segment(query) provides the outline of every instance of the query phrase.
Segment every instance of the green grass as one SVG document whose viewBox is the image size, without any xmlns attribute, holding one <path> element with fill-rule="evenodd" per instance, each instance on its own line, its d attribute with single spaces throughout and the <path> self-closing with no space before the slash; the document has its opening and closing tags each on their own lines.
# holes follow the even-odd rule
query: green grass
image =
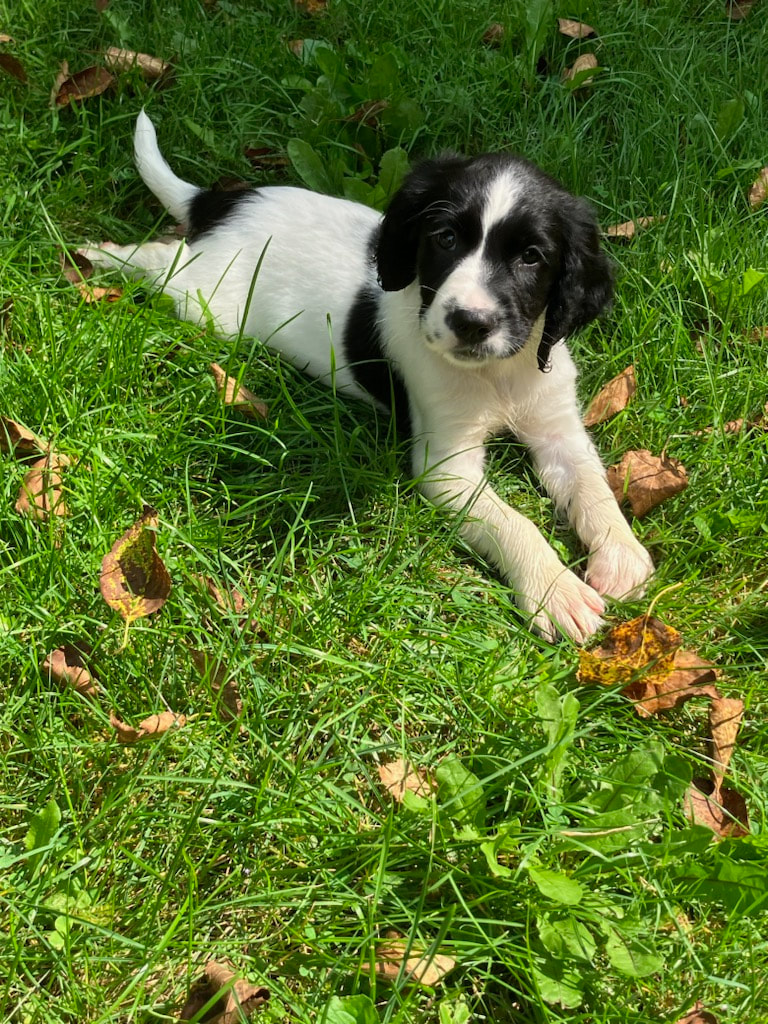
<svg viewBox="0 0 768 1024">
<path fill-rule="evenodd" d="M 750 330 L 768 323 L 768 284 L 727 299 L 747 268 L 768 270 L 765 211 L 749 211 L 744 195 L 768 156 L 768 20 L 761 4 L 743 24 L 729 23 L 718 3 L 575 3 L 552 12 L 589 21 L 599 40 L 570 43 L 549 26 L 535 45 L 516 4 L 330 0 L 328 14 L 311 20 L 284 3 L 113 0 L 101 15 L 88 3 L 17 0 L 1 19 L 30 80 L 24 86 L 0 70 L 1 295 L 11 306 L 0 337 L 0 412 L 36 431 L 74 461 L 64 478 L 69 517 L 38 526 L 13 511 L 25 466 L 4 455 L 0 467 L 0 1017 L 15 1024 L 174 1020 L 207 958 L 225 959 L 273 995 L 263 1021 L 627 1024 L 676 1021 L 698 998 L 727 1024 L 768 1021 L 766 884 L 768 465 L 765 433 L 724 434 L 726 421 L 758 415 L 768 397 L 768 342 L 748 340 Z M 172 319 L 166 302 L 132 285 L 115 305 L 86 305 L 58 273 L 58 246 L 106 236 L 125 243 L 159 230 L 162 213 L 140 183 L 130 159 L 131 122 L 146 104 L 179 173 L 203 184 L 225 174 L 258 182 L 296 182 L 293 171 L 250 171 L 243 147 L 308 142 L 341 188 L 374 184 L 381 153 L 402 144 L 412 158 L 446 149 L 516 148 L 592 200 L 605 224 L 649 214 L 668 218 L 613 252 L 619 269 L 612 315 L 573 342 L 585 397 L 633 361 L 640 387 L 633 405 L 594 433 L 607 462 L 638 446 L 681 458 L 691 475 L 688 490 L 634 525 L 660 566 L 647 603 L 614 612 L 622 618 L 649 606 L 722 670 L 722 689 L 747 701 L 731 777 L 750 805 L 751 836 L 719 843 L 684 820 L 681 797 L 687 780 L 707 767 L 706 711 L 695 703 L 658 720 L 642 721 L 619 692 L 578 687 L 574 647 L 546 645 L 523 627 L 502 584 L 456 543 L 455 531 L 416 494 L 387 420 L 284 367 L 253 338 L 229 343 Z M 146 502 L 159 510 L 158 546 L 174 582 L 165 608 L 125 630 L 98 593 L 100 561 Z M 78 71 L 112 44 L 175 59 L 175 74 L 162 90 L 126 74 L 112 91 L 72 109 L 51 110 L 47 97 L 61 59 Z M 393 931 L 456 959 L 457 966 L 435 990 L 378 980 L 369 970 L 376 940 Z M 375 131 L 343 121 L 314 61 L 299 62 L 285 42 L 315 38 L 334 48 L 349 110 L 386 86 L 401 119 Z M 567 557 L 579 556 L 517 447 L 494 443 L 490 470 L 499 489 L 542 526 Z M 38 666 L 50 649 L 87 639 L 104 693 L 92 703 L 52 683 Z M 439 775 L 438 796 L 397 808 L 383 792 L 376 766 L 401 755 Z M 216 359 L 270 404 L 266 422 L 247 421 L 221 409 L 207 367 Z M 190 717 L 186 727 L 134 748 L 117 745 L 108 720 L 112 709 L 132 724 L 167 707 Z M 194 670 L 189 649 L 204 649 L 237 680 L 245 708 L 240 725 L 221 720 L 211 682 Z M 570 96 L 559 70 L 593 47 L 603 69 L 586 95 Z M 215 606 L 198 576 L 241 588 L 251 624 Z M 537 885 L 536 866 L 564 874 L 584 887 L 573 904 L 565 881 Z M 606 836 L 579 837 L 611 799 Z M 492 20 L 508 28 L 499 51 L 479 41 Z"/>
</svg>

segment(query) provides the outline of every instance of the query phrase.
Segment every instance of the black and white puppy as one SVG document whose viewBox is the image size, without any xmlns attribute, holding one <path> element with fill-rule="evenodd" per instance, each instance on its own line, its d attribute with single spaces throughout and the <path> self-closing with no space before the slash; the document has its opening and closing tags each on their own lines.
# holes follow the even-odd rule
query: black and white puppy
<svg viewBox="0 0 768 1024">
<path fill-rule="evenodd" d="M 590 208 L 531 163 L 503 153 L 470 159 L 450 156 L 422 163 L 408 176 L 383 217 L 363 205 L 287 186 L 236 192 L 208 192 L 177 178 L 160 153 L 152 121 L 142 112 L 135 128 L 135 158 L 141 177 L 172 215 L 187 227 L 187 241 L 121 246 L 107 243 L 82 250 L 92 262 L 142 277 L 174 297 L 179 317 L 213 322 L 221 333 L 255 336 L 311 375 L 335 383 L 337 390 L 396 406 L 400 425 L 407 422 L 413 438 L 412 468 L 423 492 L 437 505 L 462 515 L 461 534 L 471 547 L 497 567 L 540 634 L 552 638 L 560 631 L 580 643 L 600 627 L 606 597 L 638 596 L 653 570 L 652 560 L 633 535 L 608 486 L 603 466 L 582 424 L 575 391 L 576 371 L 563 339 L 598 316 L 612 295 L 611 273 Z M 541 480 L 589 552 L 585 582 L 564 566 L 534 524 L 503 501 L 485 480 L 485 440 L 508 430 L 529 447 Z"/>
</svg>

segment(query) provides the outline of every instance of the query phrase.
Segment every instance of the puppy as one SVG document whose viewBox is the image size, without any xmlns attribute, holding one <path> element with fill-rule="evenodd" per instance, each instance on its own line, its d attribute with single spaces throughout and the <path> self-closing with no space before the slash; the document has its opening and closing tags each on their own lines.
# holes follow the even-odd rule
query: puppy
<svg viewBox="0 0 768 1024">
<path fill-rule="evenodd" d="M 551 640 L 561 633 L 581 643 L 600 627 L 605 597 L 638 596 L 654 567 L 648 554 L 634 537 L 607 484 L 603 466 L 582 424 L 575 391 L 576 371 L 563 339 L 598 316 L 612 296 L 612 276 L 590 208 L 527 160 L 505 154 L 443 157 L 417 165 L 394 197 L 384 217 L 363 205 L 289 186 L 235 192 L 209 192 L 177 178 L 160 153 L 153 124 L 142 111 L 135 130 L 135 159 L 141 177 L 170 213 L 186 226 L 186 241 L 122 246 L 107 243 L 82 250 L 95 265 L 118 268 L 172 294 L 180 318 L 212 322 L 223 335 L 254 335 L 303 370 L 349 393 L 395 409 L 399 424 L 412 433 L 412 469 L 424 494 L 435 504 L 461 516 L 461 535 L 476 552 L 496 566 L 537 631 Z M 540 478 L 588 551 L 585 581 L 565 567 L 534 524 L 503 501 L 484 479 L 485 440 L 506 430 L 528 445 Z"/>
</svg>

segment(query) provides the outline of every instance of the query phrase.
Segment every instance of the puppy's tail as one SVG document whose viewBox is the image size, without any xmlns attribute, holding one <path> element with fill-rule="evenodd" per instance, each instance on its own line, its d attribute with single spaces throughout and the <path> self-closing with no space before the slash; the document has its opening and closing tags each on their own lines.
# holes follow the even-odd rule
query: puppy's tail
<svg viewBox="0 0 768 1024">
<path fill-rule="evenodd" d="M 136 166 L 144 182 L 162 203 L 171 215 L 181 222 L 187 219 L 189 204 L 200 189 L 176 176 L 161 154 L 157 141 L 154 125 L 143 109 L 137 117 L 134 138 L 134 154 Z"/>
</svg>

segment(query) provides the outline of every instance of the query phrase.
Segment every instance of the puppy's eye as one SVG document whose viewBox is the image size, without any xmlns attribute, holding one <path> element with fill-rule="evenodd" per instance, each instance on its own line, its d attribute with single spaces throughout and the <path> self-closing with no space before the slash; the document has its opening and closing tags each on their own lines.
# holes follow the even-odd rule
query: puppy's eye
<svg viewBox="0 0 768 1024">
<path fill-rule="evenodd" d="M 542 262 L 544 259 L 541 250 L 534 246 L 530 246 L 523 251 L 522 256 L 522 262 L 527 266 L 532 266 Z"/>
<path fill-rule="evenodd" d="M 438 231 L 434 236 L 437 243 L 440 247 L 446 250 L 451 250 L 455 248 L 457 243 L 457 236 L 454 230 L 449 228 Z"/>
</svg>

